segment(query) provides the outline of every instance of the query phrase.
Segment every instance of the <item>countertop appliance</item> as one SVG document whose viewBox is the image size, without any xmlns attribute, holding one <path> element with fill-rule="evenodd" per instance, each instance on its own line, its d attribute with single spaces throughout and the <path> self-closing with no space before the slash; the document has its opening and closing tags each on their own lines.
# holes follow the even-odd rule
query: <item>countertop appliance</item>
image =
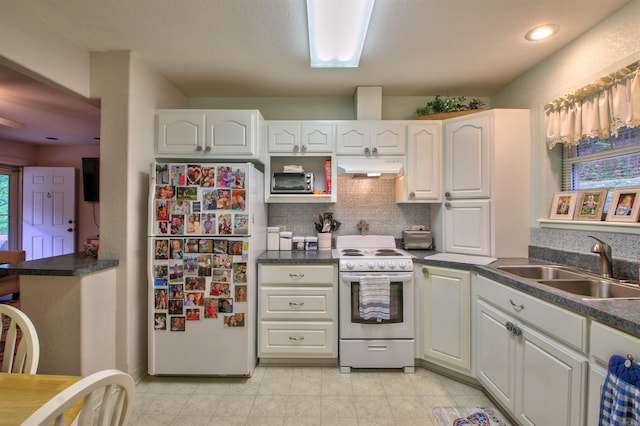
<svg viewBox="0 0 640 426">
<path fill-rule="evenodd" d="M 309 172 L 273 172 L 271 180 L 271 193 L 313 193 L 315 182 L 314 174 Z"/>
<path fill-rule="evenodd" d="M 404 249 L 409 250 L 429 250 L 433 249 L 433 237 L 431 231 L 417 230 L 407 230 L 403 232 L 403 245 Z"/>
<path fill-rule="evenodd" d="M 148 247 L 148 293 L 149 297 L 148 370 L 150 375 L 208 375 L 251 376 L 257 363 L 256 350 L 257 274 L 254 257 L 266 249 L 266 206 L 264 202 L 264 176 L 250 163 L 153 163 L 150 172 Z"/>
<path fill-rule="evenodd" d="M 396 248 L 394 236 L 372 235 L 337 236 L 334 256 L 339 257 L 339 302 L 340 308 L 339 331 L 339 363 L 341 372 L 348 373 L 353 368 L 403 368 L 406 373 L 414 373 L 414 288 L 412 255 Z M 372 291 L 382 290 L 380 297 L 375 302 L 380 304 L 382 311 L 372 315 L 366 310 L 372 306 L 370 296 Z"/>
</svg>

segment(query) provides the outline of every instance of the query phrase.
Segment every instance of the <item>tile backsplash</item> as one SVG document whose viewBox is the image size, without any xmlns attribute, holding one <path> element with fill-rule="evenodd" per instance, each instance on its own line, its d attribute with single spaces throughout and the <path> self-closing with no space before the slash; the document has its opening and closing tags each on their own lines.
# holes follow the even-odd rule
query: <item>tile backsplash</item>
<svg viewBox="0 0 640 426">
<path fill-rule="evenodd" d="M 401 238 L 403 230 L 411 229 L 411 225 L 417 224 L 424 225 L 426 229 L 430 229 L 430 204 L 395 204 L 395 179 L 354 179 L 341 175 L 337 180 L 338 197 L 336 203 L 305 203 L 295 204 L 285 203 L 281 204 L 273 203 L 269 204 L 268 215 L 268 226 L 275 226 L 284 225 L 288 231 L 292 231 L 296 235 L 307 236 L 316 234 L 314 224 L 320 214 L 327 212 L 333 212 L 335 219 L 342 223 L 335 235 L 347 235 L 360 234 L 357 225 L 362 219 L 369 224 L 369 234 L 393 235 L 397 239 Z"/>
</svg>

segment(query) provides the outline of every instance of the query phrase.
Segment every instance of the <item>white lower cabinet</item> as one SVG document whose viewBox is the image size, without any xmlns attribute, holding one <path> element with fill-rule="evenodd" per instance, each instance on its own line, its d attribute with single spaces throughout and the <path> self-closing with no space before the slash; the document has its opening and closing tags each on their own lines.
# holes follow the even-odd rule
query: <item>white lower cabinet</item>
<svg viewBox="0 0 640 426">
<path fill-rule="evenodd" d="M 588 362 L 586 356 L 580 353 L 586 351 L 586 318 L 585 318 L 480 276 L 474 282 L 474 290 L 476 297 L 476 316 L 475 320 L 476 346 L 475 350 L 477 378 L 481 383 L 513 416 L 518 423 L 524 425 L 583 425 L 585 421 L 585 403 Z M 572 334 L 578 334 L 578 339 L 572 338 Z M 577 346 L 581 349 L 577 351 L 572 348 Z M 538 328 L 540 323 L 547 326 Z"/>
<path fill-rule="evenodd" d="M 417 301 L 423 305 L 415 311 L 419 312 L 416 330 L 420 335 L 416 347 L 422 353 L 417 353 L 417 357 L 460 372 L 466 374 L 470 374 L 471 368 L 471 338 L 470 334 L 471 324 L 470 272 L 429 266 L 422 266 L 416 270 L 416 287 L 418 291 Z"/>
<path fill-rule="evenodd" d="M 595 321 L 592 321 L 590 328 L 590 362 L 588 398 L 588 425 L 597 425 L 599 421 L 601 393 L 606 378 L 609 359 L 612 355 L 620 355 L 625 356 L 629 354 L 633 356 L 635 360 L 640 360 L 640 339 L 618 330 Z"/>
<path fill-rule="evenodd" d="M 259 296 L 258 358 L 280 358 L 284 359 L 299 358 L 337 358 L 338 344 L 338 332 L 337 269 L 335 265 L 273 264 L 260 264 L 258 275 L 259 287 L 258 292 Z"/>
</svg>

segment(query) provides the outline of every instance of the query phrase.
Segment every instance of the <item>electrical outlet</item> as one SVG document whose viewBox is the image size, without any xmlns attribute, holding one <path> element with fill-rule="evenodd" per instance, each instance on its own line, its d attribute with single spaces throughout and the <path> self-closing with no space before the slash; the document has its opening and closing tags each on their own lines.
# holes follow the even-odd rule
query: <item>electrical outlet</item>
<svg viewBox="0 0 640 426">
<path fill-rule="evenodd" d="M 415 231 L 421 231 L 425 230 L 425 226 L 423 225 L 412 225 L 411 229 Z"/>
</svg>

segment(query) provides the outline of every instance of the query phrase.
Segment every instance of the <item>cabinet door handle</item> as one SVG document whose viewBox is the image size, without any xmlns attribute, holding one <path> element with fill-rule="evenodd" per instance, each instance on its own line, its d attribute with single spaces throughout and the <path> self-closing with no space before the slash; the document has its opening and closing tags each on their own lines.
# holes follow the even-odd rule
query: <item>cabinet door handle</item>
<svg viewBox="0 0 640 426">
<path fill-rule="evenodd" d="M 205 152 L 210 152 L 211 150 L 211 146 L 206 146 L 205 148 Z"/>
<path fill-rule="evenodd" d="M 415 196 L 415 192 L 410 192 L 409 196 L 411 197 L 409 198 L 414 198 Z"/>
<path fill-rule="evenodd" d="M 295 278 L 300 278 L 304 277 L 304 273 L 291 273 L 289 274 L 290 278 L 294 279 Z"/>
<path fill-rule="evenodd" d="M 518 311 L 520 311 L 524 309 L 525 308 L 523 304 L 519 304 L 515 302 L 511 299 L 510 300 L 510 304 Z"/>
<path fill-rule="evenodd" d="M 307 147 L 306 145 L 302 145 L 301 147 L 301 151 L 306 152 L 307 148 Z"/>
<path fill-rule="evenodd" d="M 300 307 L 298 306 L 303 306 L 304 304 L 304 302 L 289 302 L 289 305 L 291 306 Z"/>
<path fill-rule="evenodd" d="M 522 330 L 518 327 L 514 325 L 511 331 L 512 332 L 514 336 L 521 336 L 522 334 Z"/>
<path fill-rule="evenodd" d="M 293 147 L 293 151 L 295 151 L 295 152 L 299 151 L 299 145 L 294 145 Z"/>
<path fill-rule="evenodd" d="M 450 209 L 451 209 L 451 203 L 447 202 L 444 203 L 445 207 L 445 208 Z"/>
<path fill-rule="evenodd" d="M 290 336 L 289 339 L 291 341 L 298 342 L 304 340 L 304 337 L 298 337 Z"/>
<path fill-rule="evenodd" d="M 428 273 L 428 269 L 426 267 L 422 267 L 422 273 L 426 275 Z"/>
<path fill-rule="evenodd" d="M 202 146 L 197 146 L 196 149 L 196 151 L 201 151 L 203 150 Z"/>
<path fill-rule="evenodd" d="M 445 192 L 445 194 L 444 194 L 447 199 L 451 198 L 451 193 L 449 192 Z"/>
<path fill-rule="evenodd" d="M 370 148 L 366 147 L 365 149 L 364 147 L 364 151 L 366 155 L 370 154 Z"/>
<path fill-rule="evenodd" d="M 372 150 L 373 153 L 376 154 L 378 153 L 378 151 L 377 147 L 374 147 Z"/>
</svg>

